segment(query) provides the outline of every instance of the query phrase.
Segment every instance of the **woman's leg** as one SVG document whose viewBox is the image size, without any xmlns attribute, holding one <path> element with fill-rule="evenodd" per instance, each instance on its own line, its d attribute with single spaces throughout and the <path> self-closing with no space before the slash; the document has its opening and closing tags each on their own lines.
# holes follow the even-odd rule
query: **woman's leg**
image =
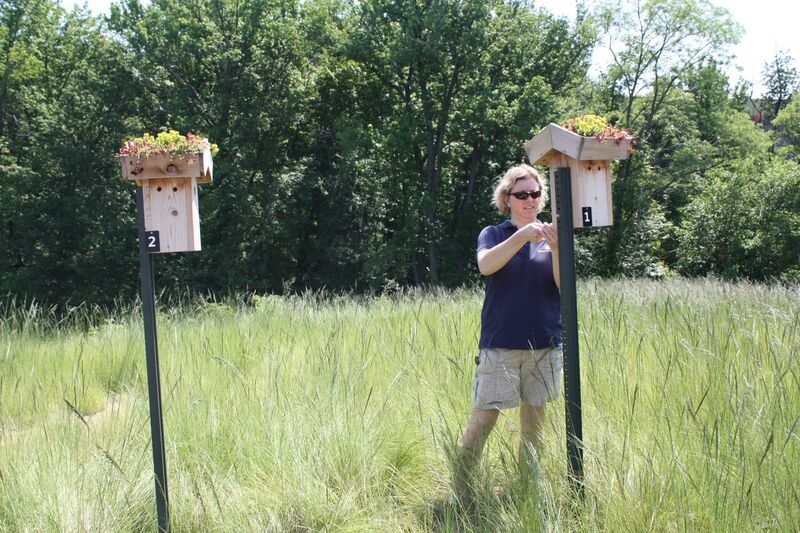
<svg viewBox="0 0 800 533">
<path fill-rule="evenodd" d="M 520 443 L 520 459 L 533 457 L 534 450 L 539 451 L 542 440 L 542 428 L 545 416 L 545 406 L 535 406 L 522 403 L 519 410 L 520 420 L 520 430 L 521 434 Z"/>
<path fill-rule="evenodd" d="M 532 350 L 529 356 L 524 360 L 521 372 L 521 389 L 522 403 L 520 407 L 520 459 L 525 458 L 529 459 L 541 449 L 543 424 L 545 419 L 545 406 L 547 402 L 556 400 L 559 396 L 563 374 L 563 368 L 561 348 L 548 348 L 540 350 Z"/>
<path fill-rule="evenodd" d="M 475 408 L 471 414 L 470 421 L 462 437 L 462 441 L 458 454 L 476 464 L 479 459 L 487 439 L 496 423 L 499 413 L 499 409 L 479 409 Z"/>
<path fill-rule="evenodd" d="M 499 413 L 498 409 L 481 409 L 473 408 L 469 423 L 463 435 L 456 454 L 453 475 L 455 495 L 461 505 L 470 506 L 472 499 L 472 474 L 480 459 L 481 454 L 488 437 L 496 423 Z"/>
<path fill-rule="evenodd" d="M 538 478 L 538 461 L 536 456 L 540 448 L 542 440 L 542 430 L 545 414 L 545 406 L 534 406 L 523 403 L 520 406 L 520 425 L 519 466 L 520 479 L 524 486 L 528 486 Z"/>
</svg>

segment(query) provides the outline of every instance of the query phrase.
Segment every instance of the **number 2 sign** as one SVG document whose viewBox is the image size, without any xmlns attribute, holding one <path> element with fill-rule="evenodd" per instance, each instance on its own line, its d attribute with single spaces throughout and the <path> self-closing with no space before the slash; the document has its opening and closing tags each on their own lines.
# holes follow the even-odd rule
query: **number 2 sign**
<svg viewBox="0 0 800 533">
<path fill-rule="evenodd" d="M 145 234 L 146 244 L 146 248 L 148 253 L 155 253 L 160 252 L 160 244 L 159 231 L 146 231 Z"/>
</svg>

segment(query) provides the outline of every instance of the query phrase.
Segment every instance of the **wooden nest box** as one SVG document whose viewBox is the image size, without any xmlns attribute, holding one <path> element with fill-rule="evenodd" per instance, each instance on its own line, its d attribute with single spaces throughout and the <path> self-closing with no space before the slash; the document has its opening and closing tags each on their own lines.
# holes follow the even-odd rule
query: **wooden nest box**
<svg viewBox="0 0 800 533">
<path fill-rule="evenodd" d="M 532 165 L 537 166 L 548 166 L 550 170 L 550 183 L 555 185 L 555 170 L 561 167 L 569 167 L 571 171 L 572 202 L 574 227 L 607 226 L 612 225 L 611 160 L 628 159 L 631 139 L 624 139 L 618 142 L 612 139 L 601 141 L 594 137 L 581 136 L 552 122 L 532 139 L 524 143 L 524 148 Z M 553 211 L 555 220 L 557 204 L 555 198 L 559 191 L 554 190 Z"/>
<path fill-rule="evenodd" d="M 154 253 L 200 251 L 201 246 L 198 193 L 198 185 L 211 183 L 213 179 L 213 164 L 209 148 L 202 152 L 179 154 L 160 154 L 143 158 L 135 156 L 120 156 L 123 179 L 137 182 L 143 189 L 145 231 L 148 239 L 148 251 Z"/>
</svg>

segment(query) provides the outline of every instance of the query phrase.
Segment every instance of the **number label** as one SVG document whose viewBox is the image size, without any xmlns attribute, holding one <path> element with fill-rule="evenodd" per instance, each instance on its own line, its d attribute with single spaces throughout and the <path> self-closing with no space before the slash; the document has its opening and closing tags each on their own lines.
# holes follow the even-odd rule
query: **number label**
<svg viewBox="0 0 800 533">
<path fill-rule="evenodd" d="M 589 227 L 593 226 L 592 213 L 592 207 L 582 207 L 582 219 L 583 227 Z"/>
<path fill-rule="evenodd" d="M 160 244 L 159 231 L 145 231 L 146 249 L 148 253 L 160 252 Z"/>
</svg>

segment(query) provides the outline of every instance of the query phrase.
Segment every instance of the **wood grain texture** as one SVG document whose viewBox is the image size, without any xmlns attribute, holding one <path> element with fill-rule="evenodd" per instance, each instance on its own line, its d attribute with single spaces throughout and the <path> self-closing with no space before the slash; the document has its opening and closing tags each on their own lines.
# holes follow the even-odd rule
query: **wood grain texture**
<svg viewBox="0 0 800 533">
<path fill-rule="evenodd" d="M 167 179 L 150 179 L 143 182 L 145 217 L 145 231 L 159 231 L 160 244 L 161 248 L 160 253 L 194 251 L 199 251 L 201 247 L 199 219 L 199 209 L 196 178 L 169 178 Z"/>
</svg>

